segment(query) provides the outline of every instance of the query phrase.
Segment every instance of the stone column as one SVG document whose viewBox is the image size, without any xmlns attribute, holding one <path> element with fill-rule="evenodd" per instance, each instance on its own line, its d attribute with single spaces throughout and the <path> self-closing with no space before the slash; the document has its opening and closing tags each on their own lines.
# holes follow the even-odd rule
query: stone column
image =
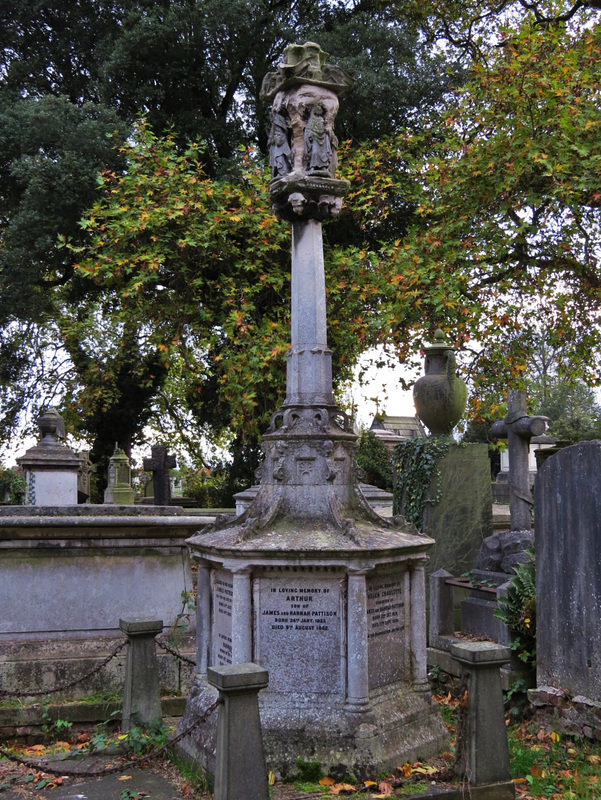
<svg viewBox="0 0 601 800">
<path fill-rule="evenodd" d="M 347 690 L 346 709 L 353 712 L 363 712 L 369 709 L 368 647 L 367 630 L 367 593 L 365 571 L 348 573 L 347 610 Z"/>
<path fill-rule="evenodd" d="M 199 560 L 197 576 L 196 629 L 196 673 L 206 674 L 209 661 L 209 655 L 211 639 L 211 595 L 210 570 L 207 563 Z"/>
<path fill-rule="evenodd" d="M 252 614 L 251 567 L 245 567 L 232 569 L 233 580 L 232 615 L 232 664 L 243 664 L 252 661 L 252 633 L 253 623 Z"/>
<path fill-rule="evenodd" d="M 263 747 L 258 705 L 258 692 L 269 684 L 267 671 L 251 663 L 220 667 L 208 667 L 207 681 L 219 691 L 221 703 L 217 727 L 216 763 L 214 779 L 214 800 L 269 800 L 269 792 Z"/>
<path fill-rule="evenodd" d="M 123 694 L 122 729 L 126 731 L 138 725 L 149 725 L 161 720 L 162 715 L 158 665 L 156 653 L 155 638 L 164 629 L 162 620 L 139 618 L 119 619 L 120 628 L 128 637 L 129 641 Z"/>
<path fill-rule="evenodd" d="M 491 642 L 454 643 L 450 649 L 451 655 L 461 666 L 467 691 L 467 707 L 462 731 L 458 724 L 457 745 L 458 758 L 456 771 L 474 787 L 486 784 L 500 784 L 498 793 L 493 795 L 501 800 L 514 797 L 514 786 L 511 780 L 509 756 L 500 675 L 500 667 L 510 660 L 510 649 Z"/>
<path fill-rule="evenodd" d="M 413 563 L 411 568 L 410 597 L 410 616 L 412 640 L 411 659 L 411 677 L 414 687 L 419 690 L 429 690 L 427 675 L 427 646 L 426 617 L 425 560 Z"/>
<path fill-rule="evenodd" d="M 287 390 L 286 405 L 333 405 L 331 353 L 327 345 L 325 279 L 321 222 L 311 219 L 292 223 L 292 273 L 291 348 L 288 355 L 287 370 Z"/>
</svg>

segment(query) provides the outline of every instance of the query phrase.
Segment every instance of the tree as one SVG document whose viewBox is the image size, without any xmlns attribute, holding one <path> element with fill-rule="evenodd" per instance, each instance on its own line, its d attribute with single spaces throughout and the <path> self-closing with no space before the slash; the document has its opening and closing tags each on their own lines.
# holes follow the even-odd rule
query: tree
<svg viewBox="0 0 601 800">
<path fill-rule="evenodd" d="M 421 220 L 401 247 L 403 263 L 415 271 L 437 273 L 447 295 L 440 313 L 468 356 L 468 342 L 475 341 L 470 368 L 475 390 L 472 411 L 477 412 L 486 388 L 492 398 L 523 383 L 527 360 L 543 329 L 551 346 L 562 351 L 559 376 L 578 375 L 591 385 L 601 381 L 600 345 L 598 252 L 601 239 L 600 200 L 598 187 L 601 65 L 601 25 L 570 29 L 563 24 L 541 27 L 529 19 L 518 29 L 504 28 L 505 44 L 490 55 L 488 64 L 475 63 L 471 80 L 451 97 L 444 111 L 418 137 L 421 145 L 410 169 L 417 178 L 415 195 Z"/>
<path fill-rule="evenodd" d="M 536 407 L 535 413 L 550 417 L 549 434 L 557 437 L 562 441 L 571 444 L 585 440 L 598 439 L 601 435 L 601 408 L 592 389 L 580 381 L 569 384 L 559 381 L 548 390 L 546 398 Z"/>
</svg>

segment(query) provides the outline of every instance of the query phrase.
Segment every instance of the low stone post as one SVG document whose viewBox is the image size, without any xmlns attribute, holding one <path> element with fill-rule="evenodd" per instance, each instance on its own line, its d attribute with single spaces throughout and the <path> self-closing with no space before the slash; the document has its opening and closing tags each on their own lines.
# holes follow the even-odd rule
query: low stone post
<svg viewBox="0 0 601 800">
<path fill-rule="evenodd" d="M 252 663 L 218 667 L 209 667 L 207 671 L 207 681 L 219 691 L 221 702 L 217 727 L 217 740 L 214 788 L 214 800 L 268 800 L 269 796 L 258 704 L 258 692 L 268 685 L 268 674 L 266 670 Z"/>
<path fill-rule="evenodd" d="M 121 630 L 128 636 L 129 645 L 126 663 L 122 715 L 122 730 L 126 731 L 138 725 L 146 726 L 161 720 L 162 715 L 158 663 L 156 653 L 155 638 L 163 629 L 163 621 L 146 618 L 120 619 L 119 624 Z"/>
<path fill-rule="evenodd" d="M 429 576 L 430 599 L 429 642 L 430 647 L 440 647 L 440 637 L 454 635 L 454 590 L 452 585 L 447 585 L 447 579 L 452 578 L 452 574 L 442 568 Z"/>
<path fill-rule="evenodd" d="M 510 764 L 500 676 L 500 667 L 510 660 L 510 649 L 492 642 L 469 642 L 453 644 L 450 649 L 451 656 L 460 663 L 467 692 L 467 706 L 464 710 L 463 724 L 458 724 L 457 737 L 457 771 L 469 784 L 468 793 L 477 796 L 482 793 L 474 792 L 475 788 L 494 785 L 495 791 L 493 796 L 497 800 L 509 799 L 515 797 L 515 788 L 511 779 Z"/>
</svg>

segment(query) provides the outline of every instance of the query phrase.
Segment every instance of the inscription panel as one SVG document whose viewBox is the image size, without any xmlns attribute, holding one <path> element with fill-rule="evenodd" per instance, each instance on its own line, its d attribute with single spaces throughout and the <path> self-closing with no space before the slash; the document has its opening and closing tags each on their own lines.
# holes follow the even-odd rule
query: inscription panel
<svg viewBox="0 0 601 800">
<path fill-rule="evenodd" d="M 212 575 L 213 622 L 212 639 L 212 655 L 211 664 L 221 666 L 232 664 L 232 612 L 233 590 L 233 578 L 231 573 L 221 570 L 214 570 Z"/>
<path fill-rule="evenodd" d="M 367 624 L 369 664 L 368 669 L 370 688 L 375 688 L 404 679 L 405 651 L 405 603 L 404 578 L 403 574 L 396 574 L 367 577 Z"/>
<path fill-rule="evenodd" d="M 261 664 L 270 674 L 269 691 L 332 693 L 343 691 L 342 667 L 343 645 L 342 629 L 343 621 L 341 578 L 332 575 L 304 574 L 299 571 L 280 577 L 267 577 L 260 579 L 257 593 L 256 616 Z"/>
</svg>

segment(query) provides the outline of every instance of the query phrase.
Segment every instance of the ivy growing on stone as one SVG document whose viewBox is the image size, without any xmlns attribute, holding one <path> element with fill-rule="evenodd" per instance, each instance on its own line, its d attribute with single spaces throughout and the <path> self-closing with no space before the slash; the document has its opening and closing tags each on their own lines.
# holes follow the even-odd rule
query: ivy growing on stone
<svg viewBox="0 0 601 800">
<path fill-rule="evenodd" d="M 418 438 L 405 441 L 396 446 L 394 453 L 394 463 L 396 475 L 396 481 L 393 492 L 394 497 L 393 502 L 394 514 L 402 514 L 408 522 L 412 523 L 422 532 L 424 524 L 424 512 L 427 504 L 434 505 L 440 501 L 442 489 L 441 476 L 439 465 L 447 452 L 452 439 L 448 436 L 434 436 L 426 438 Z"/>
</svg>

